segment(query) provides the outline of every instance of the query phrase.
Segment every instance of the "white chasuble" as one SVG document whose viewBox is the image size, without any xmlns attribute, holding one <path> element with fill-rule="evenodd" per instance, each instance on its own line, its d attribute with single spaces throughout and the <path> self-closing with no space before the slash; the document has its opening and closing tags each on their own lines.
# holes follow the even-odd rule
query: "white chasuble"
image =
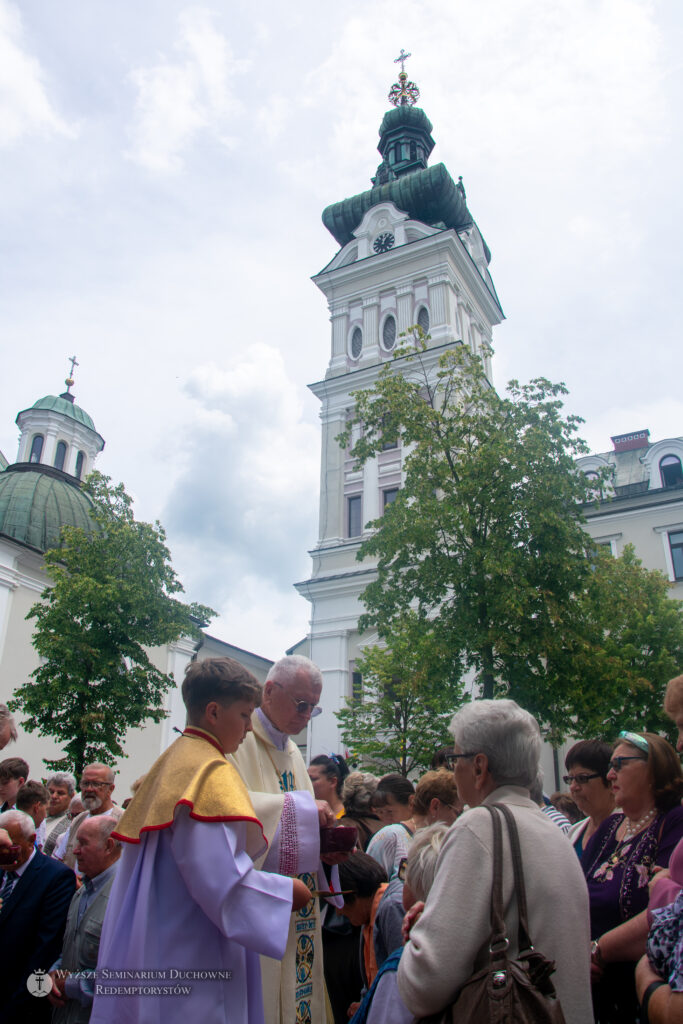
<svg viewBox="0 0 683 1024">
<path fill-rule="evenodd" d="M 302 757 L 295 743 L 288 738 L 283 751 L 277 748 L 255 712 L 252 720 L 253 730 L 231 757 L 247 787 L 256 815 L 261 822 L 269 845 L 268 852 L 255 863 L 262 870 L 298 877 L 312 890 L 329 886 L 320 867 L 319 820 L 311 783 Z M 323 1024 L 327 1021 L 319 902 L 315 898 L 291 917 L 287 946 L 282 962 L 262 955 L 261 963 L 266 1024 Z"/>
</svg>

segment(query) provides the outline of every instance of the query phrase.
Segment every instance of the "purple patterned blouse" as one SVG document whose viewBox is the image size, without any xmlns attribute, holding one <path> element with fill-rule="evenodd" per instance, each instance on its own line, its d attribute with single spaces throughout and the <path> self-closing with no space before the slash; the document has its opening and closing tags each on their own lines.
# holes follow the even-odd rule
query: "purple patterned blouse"
<svg viewBox="0 0 683 1024">
<path fill-rule="evenodd" d="M 658 814 L 647 828 L 626 842 L 617 843 L 616 833 L 624 818 L 624 814 L 615 814 L 608 817 L 596 831 L 585 848 L 582 863 L 589 891 L 591 923 L 591 938 L 596 938 L 646 909 L 648 902 L 648 885 L 654 866 L 667 867 L 672 852 L 683 835 L 683 808 L 679 805 L 667 812 Z"/>
</svg>

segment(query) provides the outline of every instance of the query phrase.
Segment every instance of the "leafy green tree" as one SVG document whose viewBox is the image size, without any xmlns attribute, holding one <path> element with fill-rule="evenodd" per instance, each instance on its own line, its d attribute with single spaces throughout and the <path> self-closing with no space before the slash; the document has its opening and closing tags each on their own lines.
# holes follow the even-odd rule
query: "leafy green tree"
<svg viewBox="0 0 683 1024">
<path fill-rule="evenodd" d="M 590 571 L 591 541 L 582 528 L 581 504 L 591 497 L 584 476 L 576 471 L 574 459 L 587 450 L 577 435 L 580 419 L 562 414 L 563 385 L 537 379 L 524 386 L 513 380 L 502 397 L 488 383 L 481 361 L 460 344 L 440 356 L 436 365 L 419 328 L 413 328 L 413 343 L 400 350 L 394 363 L 384 366 L 373 388 L 356 392 L 354 416 L 338 441 L 348 447 L 355 423 L 362 429 L 351 453 L 359 465 L 378 455 L 387 443 L 399 440 L 403 451 L 404 484 L 360 548 L 357 558 L 377 560 L 377 575 L 362 594 L 366 610 L 359 623 L 361 631 L 373 626 L 387 642 L 410 612 L 442 648 L 448 647 L 464 668 L 473 671 L 485 697 L 508 694 L 534 713 L 557 742 L 573 725 L 574 694 L 556 686 L 565 651 L 582 635 L 580 608 L 575 599 L 585 589 Z"/>
<path fill-rule="evenodd" d="M 447 730 L 451 717 L 462 699 L 461 672 L 457 659 L 449 648 L 444 646 L 440 635 L 426 629 L 416 616 L 408 614 L 386 638 L 387 647 L 373 646 L 355 663 L 362 676 L 362 694 L 347 702 L 346 708 L 336 714 L 341 727 L 343 741 L 349 746 L 351 761 L 377 773 L 396 772 L 406 775 L 414 770 L 426 770 L 436 749 L 452 742 Z"/>
<path fill-rule="evenodd" d="M 598 548 L 593 557 L 593 571 L 579 600 L 584 633 L 565 653 L 561 683 L 575 694 L 575 714 L 583 735 L 600 736 L 612 741 L 621 729 L 646 730 L 666 734 L 675 742 L 676 730 L 661 708 L 668 679 L 680 673 L 683 662 L 683 604 L 669 596 L 670 583 L 661 572 L 646 569 L 636 555 L 632 545 L 627 545 L 621 557 L 615 558 L 603 548 Z"/>
<path fill-rule="evenodd" d="M 10 706 L 25 713 L 24 729 L 55 737 L 63 746 L 65 757 L 48 763 L 54 768 L 70 768 L 79 773 L 88 761 L 123 756 L 122 740 L 127 730 L 150 720 L 158 722 L 165 716 L 163 702 L 166 691 L 175 684 L 172 678 L 154 667 L 144 648 L 169 644 L 184 635 L 198 635 L 198 627 L 216 614 L 209 607 L 184 604 L 172 596 L 183 591 L 171 564 L 163 527 L 134 520 L 132 501 L 122 485 L 112 486 L 109 478 L 94 472 L 84 484 L 93 501 L 91 514 L 96 528 L 92 533 L 73 527 L 63 528 L 60 547 L 45 552 L 45 565 L 52 580 L 26 618 L 35 618 L 34 646 L 42 661 L 29 680 L 18 688 Z"/>
</svg>

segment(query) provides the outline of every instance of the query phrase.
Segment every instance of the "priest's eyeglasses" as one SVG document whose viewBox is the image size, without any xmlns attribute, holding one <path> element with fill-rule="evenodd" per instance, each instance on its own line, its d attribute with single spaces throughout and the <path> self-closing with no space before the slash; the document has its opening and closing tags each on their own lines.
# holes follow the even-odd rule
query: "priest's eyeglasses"
<svg viewBox="0 0 683 1024">
<path fill-rule="evenodd" d="M 298 714 L 304 715 L 310 712 L 310 718 L 316 717 L 322 713 L 322 709 L 317 703 L 313 703 L 302 700 L 298 700 L 287 693 L 283 685 L 273 680 L 273 684 L 283 690 L 286 696 L 295 706 Z"/>
</svg>

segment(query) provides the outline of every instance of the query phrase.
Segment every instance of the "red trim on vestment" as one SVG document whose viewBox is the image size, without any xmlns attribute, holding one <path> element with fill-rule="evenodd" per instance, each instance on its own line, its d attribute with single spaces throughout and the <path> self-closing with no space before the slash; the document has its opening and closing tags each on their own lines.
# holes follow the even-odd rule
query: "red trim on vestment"
<svg viewBox="0 0 683 1024">
<path fill-rule="evenodd" d="M 220 752 L 223 757 L 225 757 L 225 753 L 216 738 L 206 732 L 190 726 L 185 728 L 182 735 L 186 735 L 195 736 L 203 739 L 210 743 Z"/>
<path fill-rule="evenodd" d="M 183 805 L 191 808 L 190 815 L 194 820 L 210 822 L 235 821 L 243 821 L 257 825 L 261 831 L 262 836 L 267 848 L 268 842 L 263 831 L 263 826 L 259 819 L 243 816 L 204 816 L 194 813 L 193 805 L 190 801 L 181 799 L 176 803 L 175 807 Z M 143 826 L 140 830 L 140 834 L 149 831 L 158 831 L 171 827 L 173 820 L 157 825 Z M 125 836 L 113 831 L 111 834 L 114 839 L 124 842 L 135 844 L 139 844 L 141 840 Z"/>
</svg>

